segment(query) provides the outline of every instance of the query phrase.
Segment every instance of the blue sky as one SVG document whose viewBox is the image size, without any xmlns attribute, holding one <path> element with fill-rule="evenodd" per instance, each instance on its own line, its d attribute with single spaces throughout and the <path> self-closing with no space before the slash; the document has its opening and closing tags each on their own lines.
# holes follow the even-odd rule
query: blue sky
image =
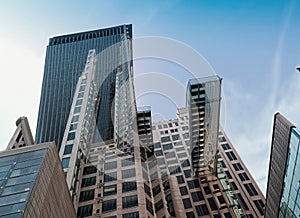
<svg viewBox="0 0 300 218">
<path fill-rule="evenodd" d="M 225 129 L 228 135 L 260 186 L 265 191 L 273 116 L 278 110 L 296 125 L 300 127 L 300 117 L 298 112 L 300 107 L 299 95 L 300 91 L 300 74 L 294 68 L 300 64 L 300 2 L 296 0 L 292 1 L 186 1 L 99 1 L 94 0 L 86 1 L 23 1 L 0 1 L 0 53 L 1 79 L 2 83 L 0 95 L 1 99 L 0 147 L 4 149 L 15 129 L 15 120 L 22 115 L 28 116 L 33 132 L 35 132 L 45 53 L 49 37 L 62 34 L 111 26 L 126 23 L 133 23 L 134 37 L 153 36 L 168 37 L 187 44 L 200 53 L 209 63 L 217 74 L 223 78 L 223 86 L 224 104 L 226 108 L 225 119 Z M 177 66 L 162 62 L 155 64 L 149 61 L 137 61 L 135 71 L 136 76 L 146 72 L 158 72 L 168 74 L 185 84 L 180 73 L 185 70 Z M 170 102 L 163 105 L 150 96 L 140 99 L 140 102 L 154 104 L 155 113 L 161 113 L 167 119 L 175 116 L 174 106 Z"/>
</svg>

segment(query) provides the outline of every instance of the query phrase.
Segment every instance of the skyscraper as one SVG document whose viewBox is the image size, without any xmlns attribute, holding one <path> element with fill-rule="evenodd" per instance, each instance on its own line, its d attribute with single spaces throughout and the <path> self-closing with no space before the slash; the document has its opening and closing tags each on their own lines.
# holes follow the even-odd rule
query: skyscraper
<svg viewBox="0 0 300 218">
<path fill-rule="evenodd" d="M 36 143 L 55 141 L 59 149 L 61 144 L 77 83 L 80 76 L 84 68 L 87 55 L 89 50 L 95 49 L 98 60 L 99 58 L 96 74 L 99 91 L 100 100 L 99 105 L 99 112 L 97 115 L 97 125 L 100 132 L 100 135 L 103 140 L 108 140 L 113 138 L 113 120 L 112 116 L 114 108 L 112 103 L 115 96 L 115 86 L 117 70 L 122 64 L 132 60 L 131 42 L 132 34 L 132 25 L 122 25 L 115 27 L 54 37 L 50 39 L 47 48 L 44 70 L 44 74 L 41 95 L 36 134 Z"/>
<path fill-rule="evenodd" d="M 289 121 L 279 113 L 274 114 L 273 132 L 269 168 L 269 173 L 268 178 L 265 214 L 265 218 L 282 217 L 298 217 L 300 214 L 300 131 Z"/>
</svg>

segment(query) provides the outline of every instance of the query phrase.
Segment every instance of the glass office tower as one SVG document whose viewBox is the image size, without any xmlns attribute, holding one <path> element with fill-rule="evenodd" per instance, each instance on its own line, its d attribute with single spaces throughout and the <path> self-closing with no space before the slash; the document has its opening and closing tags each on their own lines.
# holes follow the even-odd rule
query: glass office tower
<svg viewBox="0 0 300 218">
<path fill-rule="evenodd" d="M 84 68 L 89 49 L 96 49 L 99 64 L 96 68 L 97 80 L 99 87 L 99 94 L 100 98 L 99 107 L 99 112 L 97 115 L 97 125 L 102 139 L 107 140 L 112 139 L 114 134 L 113 131 L 113 100 L 115 96 L 115 81 L 118 68 L 125 62 L 131 63 L 132 55 L 131 47 L 132 29 L 132 25 L 123 25 L 114 27 L 92 31 L 66 35 L 54 37 L 50 39 L 47 48 L 44 70 L 44 74 L 41 95 L 36 134 L 36 143 L 55 141 L 59 150 L 69 114 L 77 82 Z"/>
<path fill-rule="evenodd" d="M 279 113 L 274 115 L 274 121 L 271 152 L 269 168 L 269 172 L 267 189 L 266 208 L 266 218 L 277 217 L 291 218 L 299 217 L 300 213 L 300 151 L 300 132 L 295 126 Z"/>
</svg>

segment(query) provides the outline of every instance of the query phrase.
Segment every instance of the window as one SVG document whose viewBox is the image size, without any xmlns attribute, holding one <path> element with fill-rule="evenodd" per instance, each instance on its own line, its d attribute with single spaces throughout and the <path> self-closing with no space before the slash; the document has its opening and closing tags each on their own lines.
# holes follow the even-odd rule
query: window
<svg viewBox="0 0 300 218">
<path fill-rule="evenodd" d="M 231 150 L 230 152 L 226 152 L 226 154 L 230 161 L 237 160 L 236 156 L 235 155 Z"/>
<path fill-rule="evenodd" d="M 219 142 L 225 142 L 226 140 L 224 136 L 220 137 L 219 138 Z"/>
<path fill-rule="evenodd" d="M 124 208 L 128 208 L 138 206 L 138 199 L 137 195 L 133 195 L 133 196 L 122 197 L 122 206 L 123 210 Z"/>
<path fill-rule="evenodd" d="M 178 185 L 179 184 L 181 184 L 185 182 L 183 176 L 177 176 Z"/>
<path fill-rule="evenodd" d="M 73 123 L 78 122 L 79 118 L 79 115 L 74 115 L 76 116 L 73 116 L 71 123 Z"/>
<path fill-rule="evenodd" d="M 139 218 L 139 212 L 134 212 L 130 213 L 124 214 L 123 213 L 122 218 Z"/>
<path fill-rule="evenodd" d="M 65 146 L 64 155 L 70 154 L 72 152 L 73 144 L 69 144 L 71 145 L 67 145 Z"/>
<path fill-rule="evenodd" d="M 217 196 L 218 200 L 220 204 L 225 204 L 226 203 L 224 198 L 221 194 L 221 196 Z"/>
<path fill-rule="evenodd" d="M 104 186 L 103 191 L 103 196 L 108 196 L 112 195 L 117 194 L 117 184 L 113 184 L 115 185 Z"/>
<path fill-rule="evenodd" d="M 146 194 L 150 197 L 151 197 L 151 192 L 150 187 L 146 184 L 144 182 L 144 190 Z"/>
<path fill-rule="evenodd" d="M 223 150 L 227 150 L 231 149 L 231 148 L 228 143 L 220 145 L 222 146 Z"/>
<path fill-rule="evenodd" d="M 133 177 L 137 176 L 136 175 L 135 169 L 129 169 L 127 170 L 122 170 L 122 179 Z"/>
<path fill-rule="evenodd" d="M 189 198 L 185 198 L 187 199 L 183 199 L 184 208 L 186 208 L 184 209 L 192 208 L 191 202 Z"/>
<path fill-rule="evenodd" d="M 158 128 L 161 129 L 162 129 L 162 125 L 158 125 Z"/>
<path fill-rule="evenodd" d="M 226 175 L 228 179 L 232 179 L 232 177 L 229 171 L 224 171 L 224 172 Z"/>
<path fill-rule="evenodd" d="M 150 176 L 151 180 L 152 181 L 158 178 L 158 172 L 157 171 L 153 172 Z"/>
<path fill-rule="evenodd" d="M 91 216 L 93 211 L 93 204 L 89 204 L 91 205 L 87 205 L 78 207 L 77 216 L 78 217 L 82 217 Z"/>
<path fill-rule="evenodd" d="M 77 128 L 77 123 L 73 124 L 71 124 L 70 127 L 70 131 L 78 129 Z"/>
<path fill-rule="evenodd" d="M 202 204 L 202 205 L 195 206 L 197 214 L 199 215 L 197 216 L 204 216 L 209 214 L 208 208 L 207 208 L 206 204 Z"/>
<path fill-rule="evenodd" d="M 187 218 L 195 218 L 195 216 L 193 212 L 187 212 L 186 215 Z"/>
<path fill-rule="evenodd" d="M 182 142 L 180 141 L 174 143 L 175 146 L 179 146 L 182 145 Z"/>
<path fill-rule="evenodd" d="M 185 147 L 176 147 L 176 150 L 178 152 L 186 150 L 183 148 Z M 174 145 L 176 146 L 176 144 Z"/>
<path fill-rule="evenodd" d="M 244 199 L 240 193 L 236 193 L 236 195 L 240 204 L 241 204 L 241 207 L 246 210 L 249 210 L 249 208 L 246 203 Z"/>
<path fill-rule="evenodd" d="M 204 186 L 203 188 L 205 193 L 207 194 L 211 194 L 211 191 L 209 186 Z"/>
<path fill-rule="evenodd" d="M 234 164 L 233 165 L 233 166 L 236 171 L 243 170 L 243 168 L 240 163 L 236 163 Z"/>
<path fill-rule="evenodd" d="M 74 140 L 75 136 L 75 132 L 70 132 L 72 133 L 68 133 L 67 140 L 69 141 L 70 140 Z"/>
<path fill-rule="evenodd" d="M 184 139 L 188 139 L 189 137 L 189 133 L 184 133 L 183 136 Z"/>
<path fill-rule="evenodd" d="M 75 107 L 74 110 L 74 114 L 79 113 L 81 109 L 81 107 L 79 106 L 77 107 Z"/>
<path fill-rule="evenodd" d="M 105 163 L 105 170 L 107 170 L 116 169 L 117 167 L 117 161 L 112 161 L 114 162 L 109 162 Z"/>
<path fill-rule="evenodd" d="M 84 94 L 84 92 L 80 92 L 78 95 L 78 98 L 83 98 Z"/>
<path fill-rule="evenodd" d="M 152 189 L 153 193 L 153 197 L 155 197 L 159 192 L 160 194 L 161 190 L 160 185 L 158 185 Z"/>
<path fill-rule="evenodd" d="M 81 187 L 83 188 L 84 187 L 91 186 L 96 184 L 96 177 L 90 177 L 88 178 L 83 178 L 82 180 Z"/>
<path fill-rule="evenodd" d="M 165 128 L 168 128 L 167 124 L 163 124 L 164 129 Z"/>
<path fill-rule="evenodd" d="M 186 178 L 190 178 L 191 176 L 191 170 L 184 170 L 184 173 Z"/>
<path fill-rule="evenodd" d="M 172 127 L 172 123 L 168 123 L 168 126 L 171 127 Z"/>
<path fill-rule="evenodd" d="M 92 174 L 97 172 L 97 168 L 94 166 L 88 166 L 86 167 L 85 167 L 83 171 L 83 175 L 85 175 Z"/>
<path fill-rule="evenodd" d="M 208 201 L 211 209 L 213 210 L 217 210 L 218 209 L 216 204 L 213 198 L 208 198 Z"/>
<path fill-rule="evenodd" d="M 156 143 L 154 143 L 154 148 L 160 148 L 161 146 L 160 142 Z"/>
<path fill-rule="evenodd" d="M 175 153 L 173 152 L 165 152 L 166 155 L 165 155 L 167 159 L 174 158 L 175 158 Z"/>
<path fill-rule="evenodd" d="M 186 153 L 178 153 L 177 156 L 178 154 L 178 158 L 186 158 L 187 157 Z"/>
<path fill-rule="evenodd" d="M 104 176 L 104 182 L 109 182 L 117 180 L 117 172 L 112 172 L 110 173 L 105 173 Z"/>
<path fill-rule="evenodd" d="M 242 173 L 238 174 L 238 175 L 241 180 L 241 181 L 245 181 L 250 180 L 247 174 L 245 173 Z"/>
<path fill-rule="evenodd" d="M 170 137 L 168 136 L 164 136 L 166 137 L 161 137 L 161 142 L 169 142 L 170 141 Z"/>
<path fill-rule="evenodd" d="M 203 200 L 204 200 L 204 197 L 201 191 L 197 191 L 199 192 L 193 192 L 191 193 L 193 201 L 196 202 Z"/>
<path fill-rule="evenodd" d="M 122 167 L 134 165 L 135 164 L 135 160 L 134 157 L 130 157 L 132 158 L 124 159 L 122 161 Z"/>
<path fill-rule="evenodd" d="M 172 135 L 173 142 L 174 141 L 181 139 L 180 138 L 179 134 L 175 135 Z"/>
<path fill-rule="evenodd" d="M 163 204 L 162 200 L 159 200 L 159 201 L 155 203 L 155 211 L 157 212 L 163 208 Z"/>
<path fill-rule="evenodd" d="M 233 182 L 231 182 L 231 186 L 233 190 L 238 190 L 238 189 L 235 183 Z"/>
<path fill-rule="evenodd" d="M 199 181 L 197 180 L 191 180 L 193 181 L 188 181 L 189 190 L 190 189 L 196 188 L 200 187 Z"/>
<path fill-rule="evenodd" d="M 89 190 L 80 192 L 80 196 L 79 201 L 80 202 L 91 200 L 95 199 L 94 198 L 95 190 L 93 189 L 91 190 Z"/>
<path fill-rule="evenodd" d="M 258 193 L 252 183 L 247 183 L 249 184 L 244 184 L 245 188 L 246 188 L 248 193 L 249 193 L 250 196 L 254 196 L 259 194 Z"/>
<path fill-rule="evenodd" d="M 164 144 L 163 147 L 164 151 L 165 150 L 173 149 L 173 147 L 172 143 L 167 143 L 169 144 Z"/>
<path fill-rule="evenodd" d="M 168 168 L 171 175 L 172 175 L 176 174 L 181 173 L 181 168 L 177 166 L 172 166 L 168 167 Z"/>
<path fill-rule="evenodd" d="M 162 150 L 156 150 L 155 153 L 156 156 L 162 156 L 163 155 Z"/>
<path fill-rule="evenodd" d="M 181 195 L 187 195 L 188 193 L 188 191 L 186 187 L 184 186 L 185 187 L 180 187 L 180 191 Z"/>
<path fill-rule="evenodd" d="M 224 217 L 227 218 L 232 218 L 231 214 L 229 213 L 231 212 L 226 212 L 228 213 L 224 213 Z"/>
<path fill-rule="evenodd" d="M 115 199 L 110 199 L 112 200 L 103 201 L 102 204 L 102 212 L 104 213 L 109 211 L 116 210 L 117 200 Z"/>
<path fill-rule="evenodd" d="M 219 161 L 219 162 L 221 165 L 223 169 L 227 167 L 226 166 L 223 160 Z"/>
<path fill-rule="evenodd" d="M 82 105 L 82 99 L 80 99 L 76 101 L 76 106 L 78 106 Z"/>
<path fill-rule="evenodd" d="M 85 87 L 85 85 L 81 85 L 79 91 L 80 92 L 84 91 Z"/>
<path fill-rule="evenodd" d="M 262 200 L 254 200 L 254 203 L 259 211 L 262 216 L 264 213 L 264 204 Z"/>
<path fill-rule="evenodd" d="M 150 201 L 146 198 L 146 207 L 149 212 L 153 215 L 154 215 L 152 202 Z"/>
<path fill-rule="evenodd" d="M 137 186 L 136 182 L 132 181 L 133 182 L 123 182 L 122 185 L 122 190 L 123 194 L 125 192 L 129 192 L 135 190 L 137 190 Z"/>
<path fill-rule="evenodd" d="M 178 164 L 178 161 L 175 159 L 171 160 L 170 160 L 166 163 L 168 163 L 168 165 Z"/>
<path fill-rule="evenodd" d="M 68 168 L 69 166 L 70 157 L 66 157 L 68 158 L 63 158 L 62 161 L 62 167 L 64 168 Z"/>
</svg>

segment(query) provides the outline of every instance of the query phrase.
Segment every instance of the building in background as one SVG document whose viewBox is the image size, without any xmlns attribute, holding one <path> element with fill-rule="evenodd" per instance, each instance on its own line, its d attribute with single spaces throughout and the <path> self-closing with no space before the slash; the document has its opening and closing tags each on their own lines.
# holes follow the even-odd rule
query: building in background
<svg viewBox="0 0 300 218">
<path fill-rule="evenodd" d="M 99 112 L 97 115 L 97 124 L 102 140 L 108 140 L 114 138 L 113 125 L 113 118 L 112 116 L 114 108 L 112 103 L 115 96 L 115 91 L 116 75 L 119 68 L 131 63 L 132 59 L 131 43 L 132 33 L 132 25 L 122 25 L 116 27 L 54 37 L 50 39 L 47 47 L 39 110 L 35 139 L 36 143 L 55 141 L 59 149 L 61 144 L 70 111 L 75 90 L 78 80 L 85 66 L 86 60 L 89 50 L 95 49 L 99 60 L 95 72 L 99 89 L 99 96 L 101 96 L 99 104 Z"/>
<path fill-rule="evenodd" d="M 24 117 L 20 117 L 16 122 L 17 129 L 15 131 L 7 147 L 7 150 L 26 146 L 35 144 L 34 143 L 34 139 L 33 139 L 31 131 L 27 118 L 27 117 L 22 116 Z"/>
<path fill-rule="evenodd" d="M 300 131 L 295 126 L 279 113 L 276 113 L 274 117 L 273 131 L 269 169 L 267 189 L 265 215 L 266 218 L 281 217 L 300 217 L 300 148 Z"/>
<path fill-rule="evenodd" d="M 52 141 L 51 143 L 46 143 L 7 150 L 0 153 L 0 217 L 63 217 L 67 218 L 76 216 L 75 212 L 65 180 L 59 157 L 55 145 Z"/>
</svg>

